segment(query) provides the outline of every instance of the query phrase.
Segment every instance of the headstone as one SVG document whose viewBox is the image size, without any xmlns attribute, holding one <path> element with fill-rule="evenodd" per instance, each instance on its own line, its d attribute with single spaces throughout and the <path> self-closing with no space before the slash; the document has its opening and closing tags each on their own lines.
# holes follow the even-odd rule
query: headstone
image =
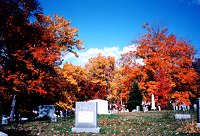
<svg viewBox="0 0 200 136">
<path fill-rule="evenodd" d="M 4 125 L 8 124 L 8 119 L 7 116 L 6 118 L 4 114 L 2 117 L 2 123 L 0 124 Z"/>
<path fill-rule="evenodd" d="M 0 131 L 0 136 L 9 136 L 7 134 Z"/>
<path fill-rule="evenodd" d="M 190 106 L 187 106 L 187 110 L 190 110 Z"/>
<path fill-rule="evenodd" d="M 57 122 L 57 117 L 55 113 L 55 106 L 53 105 L 40 105 L 38 108 L 38 114 L 39 114 L 37 118 L 42 118 L 47 116 L 48 117 L 51 119 L 51 122 Z"/>
<path fill-rule="evenodd" d="M 197 101 L 197 125 L 199 129 L 200 127 L 200 98 L 198 98 Z"/>
<path fill-rule="evenodd" d="M 108 114 L 109 113 L 108 110 L 108 101 L 107 100 L 97 99 L 93 99 L 95 100 L 90 100 L 87 102 L 97 102 L 97 114 Z"/>
<path fill-rule="evenodd" d="M 161 106 L 158 106 L 158 110 L 161 111 Z"/>
<path fill-rule="evenodd" d="M 13 98 L 11 108 L 10 117 L 10 121 L 14 121 L 14 115 L 15 111 L 16 99 L 16 95 L 14 95 Z"/>
<path fill-rule="evenodd" d="M 181 107 L 183 106 L 179 106 L 179 110 L 183 109 Z"/>
<path fill-rule="evenodd" d="M 184 103 L 180 106 L 182 106 L 182 110 L 184 111 L 187 110 L 186 105 Z"/>
<path fill-rule="evenodd" d="M 152 101 L 151 105 L 152 103 L 151 109 L 155 110 L 156 109 L 155 104 L 154 94 L 152 94 Z"/>
<path fill-rule="evenodd" d="M 193 107 L 194 111 L 197 111 L 197 104 L 194 104 Z"/>
<path fill-rule="evenodd" d="M 189 114 L 176 114 L 174 115 L 175 119 L 190 119 L 191 117 L 191 115 Z"/>
<path fill-rule="evenodd" d="M 97 120 L 97 102 L 76 102 L 76 106 L 75 121 L 75 126 L 76 127 L 72 128 L 72 132 L 78 133 L 82 132 L 91 133 L 89 132 L 95 133 L 99 133 L 100 129 L 100 127 L 98 127 Z"/>
<path fill-rule="evenodd" d="M 173 109 L 174 110 L 176 110 L 175 103 L 172 103 Z"/>
<path fill-rule="evenodd" d="M 140 112 L 140 106 L 136 106 L 137 112 Z"/>
<path fill-rule="evenodd" d="M 149 111 L 148 110 L 147 106 L 143 106 L 143 112 Z"/>
</svg>

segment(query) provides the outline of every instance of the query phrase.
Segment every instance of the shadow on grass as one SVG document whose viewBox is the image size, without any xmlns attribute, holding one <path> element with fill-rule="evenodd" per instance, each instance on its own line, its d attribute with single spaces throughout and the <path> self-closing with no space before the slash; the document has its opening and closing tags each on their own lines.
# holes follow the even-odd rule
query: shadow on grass
<svg viewBox="0 0 200 136">
<path fill-rule="evenodd" d="M 35 136 L 37 135 L 32 135 L 30 129 L 29 131 L 23 130 L 9 129 L 0 130 L 2 131 L 2 132 L 7 134 L 9 136 Z"/>
</svg>

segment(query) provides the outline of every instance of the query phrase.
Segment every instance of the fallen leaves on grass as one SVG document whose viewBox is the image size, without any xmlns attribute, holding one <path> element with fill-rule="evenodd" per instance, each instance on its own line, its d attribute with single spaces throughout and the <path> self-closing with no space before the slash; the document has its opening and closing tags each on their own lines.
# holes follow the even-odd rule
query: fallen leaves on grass
<svg viewBox="0 0 200 136">
<path fill-rule="evenodd" d="M 187 123 L 185 126 L 183 123 L 182 127 L 178 128 L 177 131 L 178 132 L 192 134 L 197 133 L 195 134 L 200 134 L 200 128 L 197 127 L 197 122 L 193 121 L 191 123 Z"/>
</svg>

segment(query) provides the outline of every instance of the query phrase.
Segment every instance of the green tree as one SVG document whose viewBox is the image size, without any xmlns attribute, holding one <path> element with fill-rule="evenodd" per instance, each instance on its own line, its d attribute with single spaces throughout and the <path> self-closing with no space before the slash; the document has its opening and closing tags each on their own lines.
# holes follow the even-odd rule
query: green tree
<svg viewBox="0 0 200 136">
<path fill-rule="evenodd" d="M 142 94 L 140 90 L 137 82 L 135 81 L 134 80 L 132 87 L 132 89 L 131 89 L 128 102 L 127 107 L 129 110 L 130 111 L 131 111 L 137 107 L 135 106 L 140 106 L 142 102 L 143 98 Z"/>
</svg>

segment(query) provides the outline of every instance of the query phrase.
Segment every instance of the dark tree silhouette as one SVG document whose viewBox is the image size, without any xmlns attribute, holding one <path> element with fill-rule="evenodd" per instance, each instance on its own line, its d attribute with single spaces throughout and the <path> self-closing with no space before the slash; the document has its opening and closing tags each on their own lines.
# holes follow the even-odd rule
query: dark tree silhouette
<svg viewBox="0 0 200 136">
<path fill-rule="evenodd" d="M 131 111 L 137 107 L 135 106 L 141 106 L 142 101 L 143 97 L 138 85 L 139 84 L 135 81 L 134 80 L 131 91 L 130 92 L 130 96 L 128 102 L 127 107 L 129 110 L 130 111 Z"/>
</svg>

